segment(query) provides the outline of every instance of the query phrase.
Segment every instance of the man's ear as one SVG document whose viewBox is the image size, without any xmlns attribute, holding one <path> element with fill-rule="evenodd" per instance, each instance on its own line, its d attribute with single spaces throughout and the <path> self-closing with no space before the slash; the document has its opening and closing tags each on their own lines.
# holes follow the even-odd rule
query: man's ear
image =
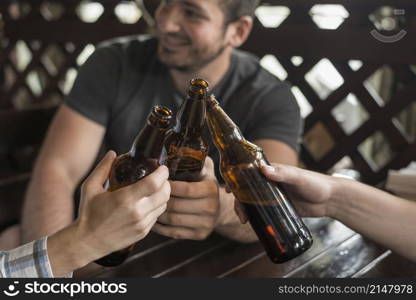
<svg viewBox="0 0 416 300">
<path fill-rule="evenodd" d="M 237 48 L 241 46 L 247 39 L 252 29 L 253 23 L 253 18 L 249 16 L 243 16 L 238 19 L 238 20 L 233 22 L 228 25 L 228 29 L 230 36 L 229 43 L 231 47 Z"/>
</svg>

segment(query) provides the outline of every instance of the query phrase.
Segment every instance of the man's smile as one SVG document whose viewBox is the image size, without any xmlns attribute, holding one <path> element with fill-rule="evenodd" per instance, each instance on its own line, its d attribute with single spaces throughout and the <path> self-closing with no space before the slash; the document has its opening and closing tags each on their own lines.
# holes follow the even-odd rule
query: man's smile
<svg viewBox="0 0 416 300">
<path fill-rule="evenodd" d="M 169 49 L 167 50 L 172 50 L 186 46 L 188 46 L 191 44 L 189 40 L 189 39 L 183 37 L 173 36 L 168 34 L 166 35 L 160 35 L 159 38 L 160 43 L 162 46 L 163 47 Z"/>
</svg>

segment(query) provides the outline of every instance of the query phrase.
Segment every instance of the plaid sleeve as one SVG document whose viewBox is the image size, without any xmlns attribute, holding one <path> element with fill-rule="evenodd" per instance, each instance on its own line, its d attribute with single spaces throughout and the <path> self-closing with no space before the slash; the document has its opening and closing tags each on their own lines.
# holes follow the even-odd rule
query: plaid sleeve
<svg viewBox="0 0 416 300">
<path fill-rule="evenodd" d="M 52 278 L 53 275 L 47 252 L 47 237 L 45 237 L 21 246 L 10 251 L 0 251 L 0 277 L 21 278 Z"/>
</svg>

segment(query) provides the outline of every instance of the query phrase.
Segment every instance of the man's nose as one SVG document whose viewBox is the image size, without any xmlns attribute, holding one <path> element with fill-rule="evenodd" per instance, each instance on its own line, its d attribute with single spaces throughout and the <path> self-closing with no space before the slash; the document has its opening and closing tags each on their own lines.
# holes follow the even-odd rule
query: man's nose
<svg viewBox="0 0 416 300">
<path fill-rule="evenodd" d="M 180 21 L 181 20 L 179 8 L 174 6 L 163 8 L 159 15 L 157 19 L 159 29 L 164 32 L 176 32 L 180 31 L 181 28 Z"/>
</svg>

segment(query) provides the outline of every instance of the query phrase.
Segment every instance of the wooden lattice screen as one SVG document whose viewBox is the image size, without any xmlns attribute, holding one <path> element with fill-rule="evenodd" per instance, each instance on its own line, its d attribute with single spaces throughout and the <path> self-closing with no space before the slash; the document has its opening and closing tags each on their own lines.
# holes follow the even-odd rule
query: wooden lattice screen
<svg viewBox="0 0 416 300">
<path fill-rule="evenodd" d="M 285 21 L 277 28 L 266 28 L 258 21 L 253 33 L 245 48 L 261 57 L 267 54 L 273 54 L 288 73 L 287 80 L 299 88 L 312 108 L 305 120 L 305 137 L 302 149 L 302 159 L 308 168 L 323 171 L 327 171 L 343 158 L 348 156 L 352 161 L 354 166 L 362 175 L 364 181 L 375 184 L 386 178 L 387 170 L 404 167 L 411 160 L 416 160 L 416 145 L 414 137 L 408 137 L 396 117 L 403 111 L 414 109 L 416 98 L 416 74 L 411 65 L 416 63 L 416 44 L 413 39 L 416 31 L 416 3 L 397 0 L 369 0 L 365 1 L 349 0 L 320 1 L 298 0 L 282 0 L 278 1 L 266 1 L 269 5 L 284 6 L 290 8 L 290 13 Z M 394 43 L 382 43 L 370 34 L 375 28 L 369 17 L 383 5 L 388 5 L 405 10 L 405 22 L 402 29 L 407 31 L 407 35 L 401 40 Z M 329 60 L 343 79 L 343 83 L 322 99 L 304 77 L 324 58 Z M 368 119 L 352 132 L 346 132 L 334 116 L 333 111 L 352 92 L 368 114 Z M 350 16 L 335 30 L 327 30 L 319 28 L 311 17 L 311 10 L 318 4 L 334 4 L 343 6 Z M 391 148 L 391 157 L 381 165 L 376 165 L 360 151 L 360 147 L 371 137 L 381 135 Z M 365 81 L 380 68 L 390 66 L 394 76 L 393 91 L 389 99 L 384 99 Z M 325 149 L 314 143 L 315 131 L 326 137 Z M 363 64 L 357 71 L 350 66 L 351 60 L 359 60 Z M 303 63 L 295 63 L 294 56 L 302 57 Z"/>
<path fill-rule="evenodd" d="M 295 86 L 311 108 L 305 119 L 305 136 L 301 155 L 303 161 L 308 168 L 326 172 L 342 159 L 348 157 L 363 176 L 364 181 L 374 184 L 384 180 L 388 169 L 400 168 L 416 158 L 416 142 L 414 137 L 409 137 L 400 122 L 400 113 L 411 109 L 415 110 L 416 94 L 415 69 L 411 66 L 416 63 L 416 43 L 412 40 L 416 32 L 416 2 L 404 0 L 268 0 L 263 5 L 275 6 L 286 12 L 284 23 L 267 25 L 260 18 L 256 20 L 254 30 L 244 48 L 262 57 L 272 55 L 286 72 L 288 81 Z M 28 108 L 54 107 L 61 102 L 68 89 L 67 82 L 76 75 L 76 70 L 97 42 L 114 37 L 146 32 L 150 29 L 143 18 L 122 20 L 117 12 L 121 9 L 133 11 L 133 1 L 106 0 L 86 1 L 73 0 L 23 1 L 1 0 L 0 5 L 1 21 L 4 25 L 0 47 L 0 110 L 12 111 Z M 369 17 L 385 4 L 406 11 L 400 18 L 407 33 L 401 40 L 394 43 L 384 43 L 374 38 L 370 33 L 375 27 Z M 308 75 L 324 58 L 342 78 L 342 84 L 327 92 L 323 98 L 307 79 Z M 367 117 L 353 130 L 346 131 L 333 112 L 350 94 L 354 94 Z M 328 4 L 341 5 L 349 14 L 338 28 L 331 30 L 321 28 L 314 22 L 312 11 L 315 6 Z M 387 141 L 392 154 L 387 161 L 380 165 L 375 164 L 360 150 L 372 136 Z M 367 82 L 380 69 L 388 67 L 392 80 L 391 96 L 382 95 Z M 83 16 L 78 9 L 83 5 L 95 5 L 96 16 Z M 16 61 L 17 48 L 29 54 L 30 58 L 26 61 Z M 146 4 L 153 9 L 158 2 L 147 0 Z M 317 144 L 316 134 L 324 138 L 325 143 Z"/>
<path fill-rule="evenodd" d="M 4 37 L 2 38 L 0 62 L 5 73 L 5 83 L 0 91 L 0 108 L 15 108 L 20 106 L 22 100 L 27 108 L 38 104 L 56 104 L 61 101 L 65 93 L 65 81 L 70 77 L 74 77 L 75 71 L 83 61 L 79 61 L 83 56 L 83 51 L 91 52 L 91 46 L 101 41 L 118 36 L 129 35 L 145 32 L 148 28 L 143 18 L 132 24 L 122 23 L 116 14 L 117 7 L 127 3 L 116 0 L 107 0 L 98 2 L 73 0 L 59 1 L 7 1 L 0 1 L 0 12 L 3 18 L 4 25 Z M 30 59 L 19 66 L 14 62 L 16 51 L 16 46 L 30 54 Z M 28 84 L 28 80 L 34 71 L 39 78 L 41 87 L 36 89 Z M 80 11 L 80 7 L 88 8 L 88 5 L 96 5 L 91 8 L 96 12 L 92 15 L 83 15 Z M 128 6 L 124 9 L 132 9 Z"/>
</svg>

